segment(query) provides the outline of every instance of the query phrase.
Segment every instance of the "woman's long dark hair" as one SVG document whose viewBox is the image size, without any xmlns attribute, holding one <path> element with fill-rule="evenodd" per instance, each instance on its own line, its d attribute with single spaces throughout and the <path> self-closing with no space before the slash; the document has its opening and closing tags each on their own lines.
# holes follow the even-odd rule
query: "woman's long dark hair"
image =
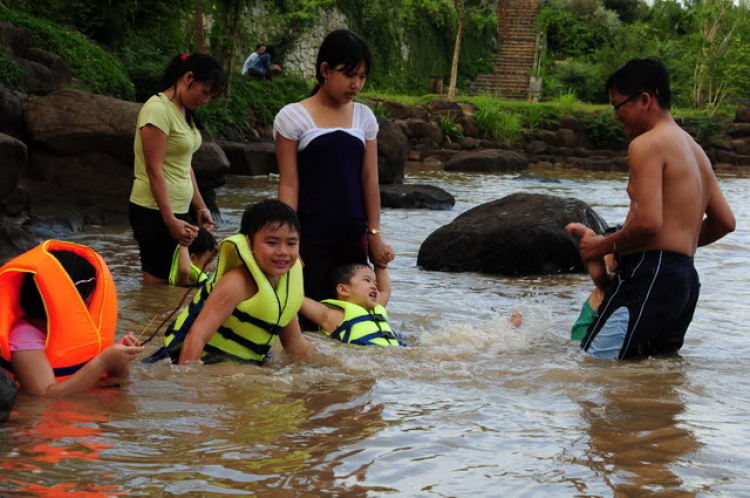
<svg viewBox="0 0 750 498">
<path fill-rule="evenodd" d="M 344 66 L 338 70 L 345 73 L 355 70 L 360 64 L 365 63 L 365 74 L 370 75 L 372 60 L 370 49 L 364 40 L 352 31 L 344 29 L 338 29 L 328 34 L 320 46 L 316 62 L 316 77 L 317 83 L 314 88 L 311 95 L 315 95 L 325 79 L 321 72 L 321 63 L 326 62 L 331 71 L 342 65 Z"/>
<path fill-rule="evenodd" d="M 228 77 L 225 71 L 217 61 L 212 57 L 201 53 L 177 55 L 168 64 L 162 76 L 159 88 L 160 93 L 175 87 L 179 79 L 187 72 L 192 72 L 194 77 L 194 81 L 208 84 L 212 96 L 223 93 L 226 89 L 228 84 Z M 185 110 L 187 123 L 192 127 L 195 120 L 194 111 L 186 108 Z"/>
</svg>

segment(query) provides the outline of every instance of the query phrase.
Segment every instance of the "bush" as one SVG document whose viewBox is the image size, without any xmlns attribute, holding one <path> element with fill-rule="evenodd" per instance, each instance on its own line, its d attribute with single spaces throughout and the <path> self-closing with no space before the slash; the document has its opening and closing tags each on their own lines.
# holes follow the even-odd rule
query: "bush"
<svg viewBox="0 0 750 498">
<path fill-rule="evenodd" d="M 247 131 L 248 126 L 267 125 L 273 124 L 273 120 L 280 109 L 287 104 L 300 101 L 309 95 L 311 90 L 311 83 L 298 75 L 280 75 L 269 81 L 263 81 L 236 74 L 232 76 L 231 92 L 228 99 L 218 98 L 213 99 L 209 104 L 199 109 L 197 115 L 216 136 L 222 137 L 226 127 L 232 127 L 240 130 Z"/>
<path fill-rule="evenodd" d="M 54 25 L 48 21 L 32 17 L 17 11 L 0 9 L 0 20 L 9 22 L 15 26 L 27 29 L 30 33 L 35 46 L 58 55 L 63 58 L 70 70 L 72 75 L 80 81 L 86 90 L 97 94 L 106 95 L 128 100 L 133 100 L 135 95 L 133 85 L 128 77 L 122 64 L 114 57 L 80 34 Z"/>
<path fill-rule="evenodd" d="M 464 137 L 460 127 L 453 116 L 446 116 L 438 115 L 438 123 L 442 130 L 445 138 L 449 143 L 456 143 L 462 141 Z"/>
<path fill-rule="evenodd" d="M 580 117 L 586 133 L 591 143 L 595 148 L 608 149 L 616 149 L 624 147 L 629 142 L 623 131 L 620 123 L 616 121 L 611 111 L 605 111 L 601 112 L 585 114 Z"/>
<path fill-rule="evenodd" d="M 516 114 L 501 109 L 499 106 L 486 103 L 482 103 L 478 105 L 478 110 L 476 116 L 477 125 L 480 132 L 484 137 L 495 141 L 507 147 L 513 147 L 519 144 L 524 138 L 524 129 L 521 118 Z"/>
</svg>

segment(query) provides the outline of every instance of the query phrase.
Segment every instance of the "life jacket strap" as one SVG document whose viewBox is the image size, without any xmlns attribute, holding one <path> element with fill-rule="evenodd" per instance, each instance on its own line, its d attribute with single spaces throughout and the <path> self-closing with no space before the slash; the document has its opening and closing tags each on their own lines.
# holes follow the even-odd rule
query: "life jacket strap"
<svg viewBox="0 0 750 498">
<path fill-rule="evenodd" d="M 265 359 L 271 355 L 266 355 L 263 360 L 247 360 L 231 354 L 213 346 L 207 344 L 204 348 L 205 356 L 200 360 L 206 365 L 230 362 L 241 364 L 263 365 L 265 363 Z"/>
<path fill-rule="evenodd" d="M 174 350 L 182 347 L 182 344 L 194 322 L 205 304 L 206 298 L 201 298 L 198 303 L 192 302 L 188 305 L 188 316 L 183 323 L 181 328 L 176 333 L 171 327 L 174 321 L 165 332 L 165 337 L 172 335 L 176 336 L 172 340 L 169 345 L 163 346 L 150 356 L 142 360 L 142 363 L 154 363 L 170 356 L 170 353 Z M 204 292 L 205 288 L 200 291 Z"/>
<path fill-rule="evenodd" d="M 218 328 L 217 333 L 226 339 L 232 341 L 249 350 L 261 356 L 265 356 L 270 351 L 271 347 L 269 344 L 261 345 L 255 343 L 241 336 L 228 328 L 222 326 Z"/>
<path fill-rule="evenodd" d="M 252 315 L 239 310 L 235 309 L 232 313 L 237 319 L 243 322 L 251 324 L 258 327 L 272 335 L 279 335 L 281 327 L 277 324 L 270 323 L 252 316 Z"/>
<path fill-rule="evenodd" d="M 346 343 L 348 343 L 350 338 L 353 326 L 360 323 L 369 321 L 378 322 L 384 322 L 388 320 L 381 314 L 367 314 L 349 320 L 342 323 L 331 335 L 334 338 Z M 343 339 L 341 336 L 343 332 Z"/>
<path fill-rule="evenodd" d="M 55 377 L 63 377 L 72 375 L 85 366 L 89 362 L 87 361 L 74 365 L 66 367 L 62 367 L 54 368 L 53 371 Z M 0 367 L 1 367 L 12 374 L 15 374 L 12 363 L 8 361 L 4 358 L 0 357 Z"/>
</svg>

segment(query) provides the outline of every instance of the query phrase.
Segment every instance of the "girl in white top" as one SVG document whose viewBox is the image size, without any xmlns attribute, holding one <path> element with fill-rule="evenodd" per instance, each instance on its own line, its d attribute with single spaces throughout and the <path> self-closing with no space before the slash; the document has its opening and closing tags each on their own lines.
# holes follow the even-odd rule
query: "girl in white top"
<svg viewBox="0 0 750 498">
<path fill-rule="evenodd" d="M 300 254 L 305 264 L 305 294 L 317 300 L 336 296 L 329 282 L 330 271 L 336 266 L 348 263 L 367 263 L 368 256 L 375 266 L 385 267 L 395 257 L 380 233 L 380 200 L 377 163 L 377 122 L 370 108 L 352 101 L 362 89 L 371 66 L 371 55 L 366 43 L 349 30 L 335 30 L 327 36 L 320 48 L 316 64 L 316 78 L 318 82 L 311 97 L 283 108 L 275 119 L 274 134 L 280 172 L 279 199 L 297 210 L 302 228 Z"/>
</svg>

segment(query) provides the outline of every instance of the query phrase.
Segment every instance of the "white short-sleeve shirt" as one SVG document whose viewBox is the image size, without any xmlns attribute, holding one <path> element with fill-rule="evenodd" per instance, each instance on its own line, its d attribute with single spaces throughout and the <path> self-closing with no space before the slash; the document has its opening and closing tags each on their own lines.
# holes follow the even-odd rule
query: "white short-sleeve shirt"
<svg viewBox="0 0 750 498">
<path fill-rule="evenodd" d="M 311 141 L 320 136 L 337 131 L 342 131 L 359 139 L 363 142 L 376 140 L 379 129 L 376 117 L 369 107 L 355 102 L 351 128 L 318 128 L 308 110 L 299 103 L 291 103 L 280 110 L 274 121 L 273 131 L 274 139 L 280 134 L 285 138 L 298 142 L 298 152 L 304 150 Z"/>
</svg>

